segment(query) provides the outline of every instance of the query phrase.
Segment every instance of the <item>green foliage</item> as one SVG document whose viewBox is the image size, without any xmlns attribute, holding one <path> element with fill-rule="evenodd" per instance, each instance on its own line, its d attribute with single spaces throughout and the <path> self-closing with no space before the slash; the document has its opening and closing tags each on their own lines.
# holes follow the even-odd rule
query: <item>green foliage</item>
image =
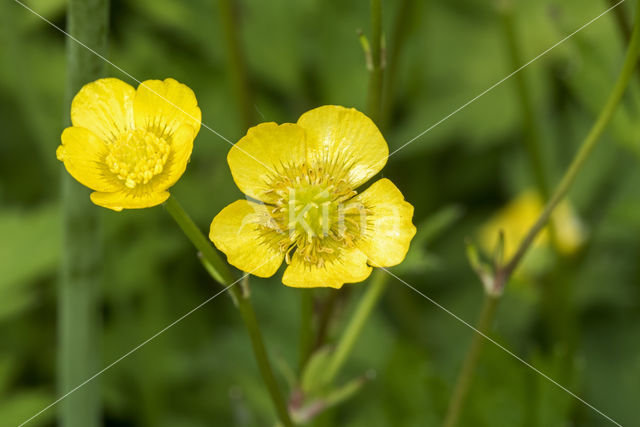
<svg viewBox="0 0 640 427">
<path fill-rule="evenodd" d="M 513 352 L 623 425 L 637 424 L 636 400 L 640 393 L 640 272 L 637 267 L 640 250 L 639 143 L 640 84 L 635 80 L 601 143 L 580 175 L 568 198 L 587 228 L 588 242 L 570 257 L 550 253 L 549 268 L 536 275 L 517 275 L 504 292 L 491 336 Z M 61 254 L 58 180 L 64 168 L 54 158 L 65 115 L 65 39 L 60 33 L 12 1 L 0 5 L 0 129 L 0 331 L 0 419 L 3 425 L 17 425 L 55 400 L 56 278 Z M 382 174 L 392 179 L 414 206 L 418 232 L 406 261 L 393 272 L 471 324 L 481 310 L 482 286 L 465 257 L 465 238 L 474 236 L 491 215 L 535 181 L 521 140 L 525 137 L 515 83 L 508 79 L 392 156 Z M 272 426 L 275 414 L 251 353 L 249 340 L 228 295 L 221 295 L 106 371 L 100 378 L 106 425 L 201 426 Z M 336 383 L 316 395 L 337 404 L 317 415 L 310 426 L 429 426 L 441 423 L 456 376 L 473 331 L 394 279 L 366 326 Z M 304 111 L 322 104 L 339 104 L 364 109 L 368 74 L 356 30 L 369 31 L 368 2 L 301 0 L 240 0 L 237 9 L 258 116 L 263 121 L 292 122 Z M 389 122 L 384 131 L 392 152 L 512 72 L 495 2 L 460 0 L 441 2 L 416 0 L 405 28 L 407 36 L 399 60 Z M 97 207 L 104 221 L 103 367 L 114 361 L 219 291 L 200 264 L 195 252 L 162 207 L 114 214 Z M 138 79 L 173 77 L 193 87 L 203 112 L 203 122 L 233 143 L 246 132 L 231 88 L 216 1 L 112 0 L 110 59 Z M 622 62 L 624 44 L 613 15 L 609 13 L 521 71 L 531 87 L 550 182 L 556 184 L 606 98 Z M 602 426 L 606 420 L 511 356 L 487 342 L 460 425 L 468 426 Z M 233 182 L 225 159 L 230 143 L 202 127 L 187 172 L 172 191 L 203 230 L 225 205 L 242 197 Z M 608 8 L 608 1 L 513 1 L 522 57 L 528 61 Z M 298 361 L 299 294 L 280 284 L 280 273 L 270 279 L 252 279 L 252 296 L 271 359 L 291 368 Z M 329 353 L 367 283 L 345 286 L 337 298 L 323 350 L 315 352 L 302 378 L 303 391 L 314 392 Z M 27 3 L 58 25 L 64 26 L 64 0 Z M 384 32 L 389 46 L 400 1 L 384 1 Z M 52 425 L 55 408 L 34 419 L 33 425 Z M 282 388 L 288 392 L 298 384 L 280 373 Z M 112 66 L 109 74 L 135 84 Z M 317 292 L 319 307 L 330 293 Z M 620 5 L 629 19 L 631 2 Z"/>
</svg>

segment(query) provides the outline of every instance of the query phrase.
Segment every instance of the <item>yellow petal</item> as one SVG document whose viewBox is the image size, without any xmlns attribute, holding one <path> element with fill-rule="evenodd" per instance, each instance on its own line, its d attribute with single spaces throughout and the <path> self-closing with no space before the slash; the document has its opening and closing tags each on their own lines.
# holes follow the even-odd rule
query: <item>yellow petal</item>
<svg viewBox="0 0 640 427">
<path fill-rule="evenodd" d="M 245 194 L 255 199 L 270 203 L 280 197 L 269 192 L 272 188 L 270 181 L 277 176 L 284 166 L 305 165 L 307 148 L 305 131 L 298 125 L 289 123 L 280 125 L 271 122 L 258 125 L 249 129 L 246 135 L 232 147 L 228 154 L 227 160 L 234 180 L 239 189 Z"/>
<path fill-rule="evenodd" d="M 416 227 L 412 224 L 413 206 L 404 200 L 403 196 L 397 187 L 388 179 L 381 179 L 372 184 L 367 190 L 355 197 L 352 201 L 362 203 L 365 207 L 367 214 L 367 230 L 359 246 L 368 257 L 370 265 L 378 267 L 387 267 L 399 264 L 405 257 L 412 239 L 416 232 Z"/>
<path fill-rule="evenodd" d="M 119 134 L 133 127 L 133 100 L 135 93 L 135 88 L 116 78 L 106 78 L 97 80 L 84 86 L 73 99 L 71 107 L 71 119 L 74 126 L 86 128 L 91 131 L 97 136 L 107 142 L 114 140 Z"/>
<path fill-rule="evenodd" d="M 171 148 L 170 152 L 162 172 L 156 176 L 147 184 L 147 188 L 151 191 L 157 192 L 166 190 L 175 184 L 185 172 L 188 163 L 192 152 L 195 135 L 193 128 L 189 125 L 183 125 L 167 139 Z"/>
<path fill-rule="evenodd" d="M 96 191 L 115 191 L 121 187 L 117 179 L 109 170 L 105 164 L 104 159 L 106 155 L 106 144 L 92 132 L 84 128 L 76 127 L 69 127 L 64 130 L 61 136 L 62 145 L 59 146 L 56 152 L 57 158 L 64 162 L 65 167 L 70 174 L 80 183 Z"/>
<path fill-rule="evenodd" d="M 264 224 L 269 215 L 266 206 L 244 200 L 239 200 L 224 208 L 213 220 L 211 224 L 209 238 L 219 250 L 226 254 L 229 263 L 239 269 L 260 277 L 268 277 L 273 275 L 278 269 L 284 257 L 284 252 L 280 250 L 279 241 L 287 236 L 267 230 Z"/>
<path fill-rule="evenodd" d="M 584 242 L 586 237 L 586 233 L 584 225 L 567 200 L 565 200 L 558 205 L 551 218 L 553 222 L 554 230 L 556 234 L 556 242 L 559 250 L 564 254 L 569 255 L 576 252 L 580 248 Z"/>
<path fill-rule="evenodd" d="M 157 80 L 148 80 L 141 83 L 136 91 L 133 106 L 135 124 L 136 128 L 152 131 L 159 136 L 166 136 L 176 132 L 182 125 L 190 125 L 194 130 L 194 136 L 199 132 L 201 121 L 201 113 L 194 92 L 187 86 L 169 78 L 163 81 Z"/>
<path fill-rule="evenodd" d="M 297 251 L 293 256 L 290 264 L 286 269 L 283 276 L 283 283 L 288 286 L 304 288 L 323 287 L 341 288 L 344 283 L 355 283 L 363 281 L 370 275 L 372 268 L 367 265 L 367 256 L 357 248 L 345 248 L 340 248 L 338 253 L 331 259 L 326 261 L 322 266 L 305 262 L 302 256 Z"/>
<path fill-rule="evenodd" d="M 505 245 L 504 258 L 511 258 L 515 253 L 520 243 L 544 209 L 544 201 L 536 191 L 529 189 L 522 192 L 494 215 L 480 228 L 480 237 L 483 248 L 488 252 L 494 250 L 500 231 L 504 233 Z M 570 254 L 576 251 L 584 241 L 585 233 L 580 220 L 575 214 L 569 203 L 565 200 L 558 205 L 551 217 L 554 224 L 555 242 L 557 249 L 566 254 Z M 545 226 L 532 245 L 532 249 L 543 248 L 550 243 L 549 227 Z"/>
<path fill-rule="evenodd" d="M 138 187 L 131 189 L 126 188 L 115 192 L 95 192 L 90 195 L 92 202 L 97 205 L 117 211 L 125 209 L 138 209 L 156 206 L 166 201 L 170 194 L 167 191 L 155 192 L 142 191 L 142 189 Z"/>
<path fill-rule="evenodd" d="M 347 174 L 347 180 L 352 187 L 356 188 L 367 181 L 383 168 L 386 163 L 389 152 L 386 141 L 374 123 L 366 116 L 357 110 L 338 106 L 323 106 L 304 113 L 299 119 L 297 123 L 307 131 L 309 142 L 314 141 L 315 145 L 311 154 L 315 159 L 333 164 L 343 165 Z"/>
</svg>

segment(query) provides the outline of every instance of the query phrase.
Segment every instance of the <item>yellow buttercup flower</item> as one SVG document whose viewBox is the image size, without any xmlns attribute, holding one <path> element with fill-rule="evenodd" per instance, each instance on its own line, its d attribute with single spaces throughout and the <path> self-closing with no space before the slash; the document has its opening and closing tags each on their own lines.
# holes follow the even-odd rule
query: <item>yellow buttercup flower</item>
<svg viewBox="0 0 640 427">
<path fill-rule="evenodd" d="M 490 252 L 496 244 L 499 231 L 504 231 L 505 246 L 504 258 L 509 259 L 514 255 L 519 244 L 544 209 L 544 201 L 534 190 L 527 190 L 520 194 L 499 211 L 485 224 L 481 227 L 480 234 L 481 243 L 484 249 Z M 558 206 L 551 217 L 556 235 L 555 243 L 560 252 L 567 255 L 574 253 L 580 248 L 585 239 L 585 231 L 581 221 L 576 215 L 568 202 L 563 200 Z M 545 227 L 533 244 L 534 251 L 549 244 L 549 234 L 548 227 Z"/>
<path fill-rule="evenodd" d="M 323 106 L 303 114 L 296 124 L 264 123 L 252 128 L 230 151 L 227 158 L 235 183 L 248 199 L 236 201 L 222 210 L 211 222 L 210 237 L 216 247 L 227 255 L 229 263 L 242 270 L 264 278 L 275 274 L 284 259 L 288 265 L 282 279 L 285 285 L 296 287 L 340 287 L 345 283 L 361 282 L 368 277 L 373 266 L 386 267 L 398 264 L 404 259 L 416 230 L 412 222 L 413 206 L 405 201 L 401 193 L 389 179 L 380 179 L 359 195 L 355 190 L 384 168 L 388 155 L 388 147 L 381 133 L 370 119 L 356 110 L 337 106 Z"/>
<path fill-rule="evenodd" d="M 169 196 L 168 190 L 184 173 L 192 151 L 194 139 L 200 129 L 201 113 L 192 90 L 173 79 L 144 81 L 137 89 L 118 79 L 106 78 L 85 85 L 73 99 L 71 107 L 71 119 L 73 126 L 65 129 L 60 137 L 62 142 L 56 153 L 58 159 L 64 162 L 65 168 L 77 181 L 94 190 L 90 197 L 94 204 L 115 210 L 151 207 L 164 202 Z"/>
</svg>

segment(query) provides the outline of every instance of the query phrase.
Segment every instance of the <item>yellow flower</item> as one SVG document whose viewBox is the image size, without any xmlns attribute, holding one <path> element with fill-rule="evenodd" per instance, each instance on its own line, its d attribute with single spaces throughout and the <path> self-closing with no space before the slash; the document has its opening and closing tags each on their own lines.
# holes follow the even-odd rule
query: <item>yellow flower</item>
<svg viewBox="0 0 640 427">
<path fill-rule="evenodd" d="M 230 151 L 227 159 L 236 184 L 249 200 L 239 200 L 226 207 L 211 221 L 210 238 L 216 247 L 226 254 L 231 265 L 261 277 L 269 277 L 275 273 L 285 259 L 288 265 L 282 280 L 285 285 L 296 287 L 329 287 L 340 288 L 343 284 L 364 281 L 372 271 L 371 266 L 386 267 L 398 264 L 404 259 L 416 230 L 412 222 L 413 208 L 389 179 L 380 179 L 359 195 L 355 190 L 384 168 L 388 155 L 388 148 L 385 140 L 373 122 L 357 110 L 336 106 L 323 106 L 303 114 L 296 124 L 264 123 L 252 128 Z"/>
<path fill-rule="evenodd" d="M 78 181 L 95 191 L 90 196 L 93 203 L 115 210 L 151 207 L 164 202 L 169 196 L 168 190 L 184 173 L 192 151 L 194 139 L 200 128 L 201 114 L 193 91 L 186 86 L 172 79 L 144 81 L 137 89 L 118 79 L 106 78 L 85 85 L 73 99 L 71 107 L 71 119 L 73 126 L 65 129 L 60 137 L 62 142 L 56 153 L 58 159 L 64 162 L 65 168 Z"/>
<path fill-rule="evenodd" d="M 504 258 L 508 259 L 514 255 L 521 241 L 538 218 L 544 208 L 543 200 L 535 191 L 527 190 L 522 193 L 494 215 L 480 230 L 482 247 L 488 251 L 492 251 L 497 241 L 497 237 L 500 230 L 504 230 L 505 246 Z M 572 209 L 568 202 L 564 201 L 556 208 L 551 218 L 556 236 L 557 249 L 562 253 L 569 255 L 579 249 L 585 238 L 585 232 L 581 222 Z M 548 245 L 549 237 L 548 226 L 536 238 L 533 249 L 540 248 Z"/>
</svg>

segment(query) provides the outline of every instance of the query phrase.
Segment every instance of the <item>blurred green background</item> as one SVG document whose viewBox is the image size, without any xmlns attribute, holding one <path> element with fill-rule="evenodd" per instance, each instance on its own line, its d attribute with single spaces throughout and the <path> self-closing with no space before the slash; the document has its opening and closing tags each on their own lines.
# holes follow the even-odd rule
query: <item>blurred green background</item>
<svg viewBox="0 0 640 427">
<path fill-rule="evenodd" d="M 491 335 L 502 344 L 625 426 L 639 425 L 637 404 L 640 399 L 640 175 L 638 166 L 640 80 L 634 79 L 610 127 L 569 194 L 572 207 L 584 226 L 585 244 L 568 256 L 540 247 L 535 256 L 545 258 L 512 280 L 502 300 Z M 56 283 L 61 255 L 60 180 L 64 169 L 54 156 L 64 124 L 66 72 L 65 36 L 11 0 L 0 3 L 0 316 L 0 425 L 17 425 L 56 399 Z M 482 287 L 465 259 L 464 238 L 478 238 L 480 228 L 505 204 L 536 184 L 523 142 L 529 132 L 514 78 L 505 82 L 395 154 L 381 174 L 393 180 L 414 207 L 419 231 L 407 260 L 393 272 L 468 322 L 474 323 L 483 299 Z M 100 376 L 106 426 L 273 426 L 274 412 L 256 368 L 247 335 L 229 298 L 223 294 Z M 385 102 L 389 113 L 381 125 L 392 152 L 515 69 L 501 15 L 494 2 L 475 0 L 386 0 L 383 13 L 389 60 L 395 69 Z M 356 30 L 369 31 L 369 2 L 329 0 L 239 0 L 237 11 L 258 121 L 294 122 L 302 112 L 325 103 L 365 108 L 368 75 Z M 316 419 L 318 426 L 428 426 L 440 424 L 460 365 L 473 334 L 470 329 L 398 281 L 392 280 L 339 379 L 341 383 L 370 371 L 376 374 L 355 396 Z M 115 213 L 96 206 L 104 220 L 103 365 L 110 363 L 214 294 L 218 289 L 199 264 L 192 247 L 161 207 Z M 234 142 L 246 131 L 235 96 L 217 0 L 112 0 L 109 59 L 139 80 L 173 77 L 191 87 L 198 97 L 204 123 Z M 629 0 L 526 68 L 520 75 L 530 88 L 546 177 L 556 184 L 600 109 L 622 64 L 625 41 L 618 18 L 630 21 L 633 4 Z M 465 426 L 608 426 L 605 419 L 494 345 L 486 344 L 461 423 Z M 225 158 L 230 145 L 203 127 L 197 137 L 191 163 L 172 192 L 204 230 L 219 210 L 242 195 L 233 183 Z M 521 60 L 531 59 L 608 8 L 610 2 L 573 0 L 514 1 L 513 20 Z M 297 369 L 301 290 L 283 287 L 279 275 L 252 281 L 253 299 L 274 365 Z M 330 294 L 338 292 L 329 331 L 330 341 L 338 335 L 366 283 L 314 292 L 320 310 Z M 65 0 L 33 0 L 26 3 L 59 26 L 65 27 Z M 34 426 L 55 425 L 55 407 L 28 423 Z M 135 83 L 111 67 L 109 75 Z"/>
</svg>

